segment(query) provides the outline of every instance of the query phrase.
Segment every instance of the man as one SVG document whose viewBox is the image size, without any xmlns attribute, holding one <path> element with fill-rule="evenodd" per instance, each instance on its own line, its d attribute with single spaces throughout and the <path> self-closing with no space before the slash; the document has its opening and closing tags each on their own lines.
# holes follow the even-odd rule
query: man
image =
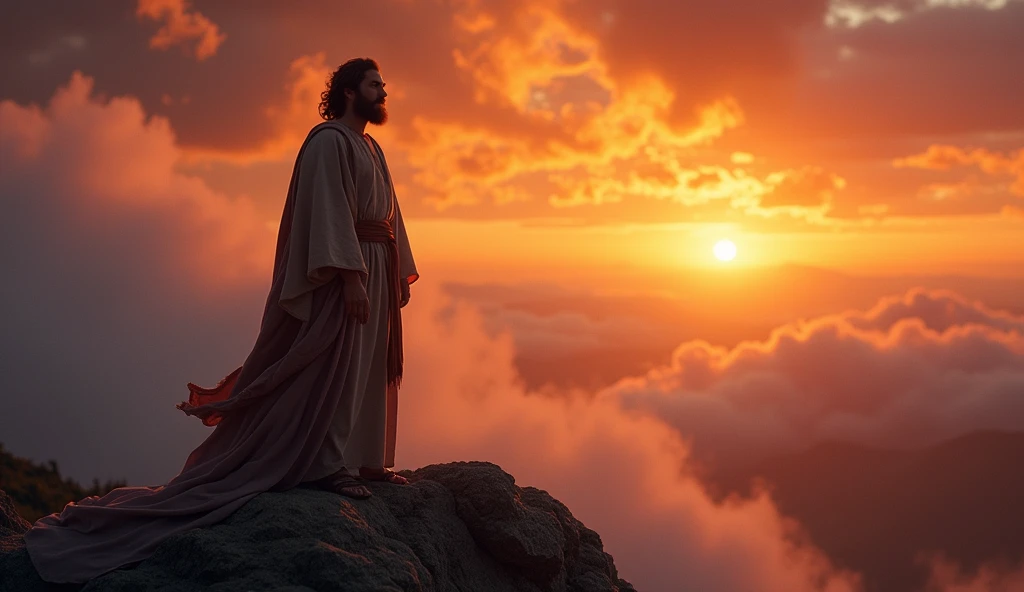
<svg viewBox="0 0 1024 592">
<path fill-rule="evenodd" d="M 217 428 L 189 456 L 181 472 L 162 487 L 124 487 L 68 504 L 61 513 L 41 518 L 25 536 L 28 554 L 43 580 L 56 583 L 81 582 L 147 558 L 168 536 L 221 521 L 261 492 L 286 490 L 298 486 L 317 487 L 359 499 L 372 494 L 352 473 L 356 470 L 362 480 L 404 484 L 408 481 L 393 472 L 397 400 L 403 365 L 400 309 L 411 299 L 409 285 L 419 278 L 383 151 L 365 131 L 366 123 L 383 124 L 386 120 L 384 83 L 373 59 L 349 60 L 334 72 L 321 98 L 320 113 L 326 121 L 314 127 L 299 150 L 281 220 L 271 287 L 256 343 L 243 364 L 210 389 L 189 383 L 190 397 L 177 408 Z"/>
<path fill-rule="evenodd" d="M 339 351 L 341 359 L 327 363 L 342 366 L 337 372 L 349 372 L 328 404 L 338 403 L 329 429 L 303 479 L 306 484 L 356 498 L 370 497 L 371 492 L 350 474 L 356 469 L 363 479 L 402 484 L 407 480 L 393 472 L 397 397 L 402 362 L 400 309 L 409 301 L 409 285 L 418 278 L 389 172 L 380 146 L 364 131 L 367 123 L 382 125 L 387 121 L 385 85 L 375 60 L 354 59 L 339 67 L 321 96 L 320 115 L 327 121 L 311 129 L 297 160 L 290 192 L 295 194 L 295 210 L 282 216 L 277 266 L 287 263 L 277 304 L 297 320 L 310 321 L 313 292 L 333 279 L 340 283 L 349 341 Z M 191 399 L 178 408 L 208 420 L 223 413 L 217 405 L 238 386 L 229 377 L 214 389 L 203 389 L 190 383 Z M 258 347 L 252 354 L 253 372 L 265 370 L 269 361 Z M 237 370 L 239 382 L 248 383 L 245 366 Z M 284 236 L 295 244 L 281 245 Z M 280 253 L 289 252 L 284 263 Z"/>
<path fill-rule="evenodd" d="M 407 236 L 382 149 L 365 131 L 366 124 L 384 125 L 388 117 L 384 104 L 387 93 L 376 62 L 366 59 L 355 59 L 338 68 L 323 95 L 320 110 L 321 117 L 342 126 L 320 125 L 310 133 L 308 150 L 320 150 L 331 158 L 352 158 L 351 170 L 341 169 L 342 182 L 350 184 L 355 196 L 356 221 L 354 227 L 360 241 L 364 266 L 343 259 L 338 266 L 325 261 L 327 273 L 336 267 L 343 281 L 344 305 L 350 318 L 367 325 L 357 339 L 357 348 L 369 366 L 356 369 L 367 374 L 365 386 L 357 379 L 335 414 L 331 429 L 306 477 L 329 473 L 312 481 L 317 486 L 352 497 L 370 497 L 369 490 L 355 481 L 349 472 L 357 467 L 361 478 L 405 485 L 406 479 L 393 472 L 397 395 L 401 372 L 401 316 L 398 309 L 405 306 L 410 297 L 409 285 L 418 278 Z M 318 132 L 332 127 L 342 134 L 331 136 L 330 130 L 313 139 Z M 368 150 L 350 137 L 356 132 Z M 337 190 L 327 188 L 327 197 Z M 385 222 L 375 227 L 369 222 Z"/>
</svg>

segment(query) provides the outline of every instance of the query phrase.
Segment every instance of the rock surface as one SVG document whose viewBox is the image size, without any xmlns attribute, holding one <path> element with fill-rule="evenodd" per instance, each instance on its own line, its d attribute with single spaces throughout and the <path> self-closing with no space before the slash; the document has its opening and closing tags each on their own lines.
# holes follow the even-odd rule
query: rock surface
<svg viewBox="0 0 1024 592">
<path fill-rule="evenodd" d="M 493 463 L 461 462 L 427 466 L 414 472 L 401 472 L 412 482 L 407 486 L 371 482 L 372 498 L 357 501 L 331 493 L 304 489 L 261 494 L 220 524 L 174 536 L 163 543 L 152 557 L 132 568 L 117 570 L 81 586 L 47 584 L 39 579 L 25 551 L 22 534 L 30 526 L 16 514 L 7 496 L 0 490 L 0 590 L 23 592 L 68 590 L 99 591 L 244 591 L 248 590 L 313 591 L 506 591 L 633 592 L 633 586 L 619 578 L 611 556 L 604 552 L 600 537 L 573 517 L 568 508 L 540 489 L 516 486 L 513 478 Z"/>
</svg>

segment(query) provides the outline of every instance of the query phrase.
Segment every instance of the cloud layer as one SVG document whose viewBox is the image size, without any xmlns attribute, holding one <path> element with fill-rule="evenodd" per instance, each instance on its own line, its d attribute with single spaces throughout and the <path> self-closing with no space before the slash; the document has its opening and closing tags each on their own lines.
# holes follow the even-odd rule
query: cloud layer
<svg viewBox="0 0 1024 592">
<path fill-rule="evenodd" d="M 677 347 L 671 364 L 634 379 L 626 379 L 606 391 L 605 395 L 661 418 L 692 442 L 695 455 L 705 461 L 733 463 L 800 449 L 818 441 L 835 439 L 885 447 L 911 447 L 925 445 L 977 429 L 1024 430 L 1024 318 L 994 311 L 949 292 L 917 290 L 884 300 L 870 310 L 845 312 L 778 327 L 767 340 L 743 343 L 732 349 L 712 347 L 701 341 L 692 341 Z"/>
<path fill-rule="evenodd" d="M 997 154 L 1020 150 L 1020 92 L 1004 74 L 1024 53 L 1016 31 L 1024 18 L 1023 2 L 830 2 L 815 0 L 698 2 L 481 2 L 415 3 L 387 0 L 380 5 L 346 5 L 344 18 L 325 18 L 322 2 L 301 0 L 287 6 L 267 1 L 207 4 L 201 10 L 184 0 L 137 0 L 132 19 L 117 5 L 85 8 L 45 0 L 17 7 L 0 65 L 13 99 L 41 103 L 77 69 L 90 72 L 100 93 L 137 96 L 144 108 L 172 120 L 186 153 L 205 164 L 192 170 L 193 175 L 245 185 L 253 176 L 252 163 L 275 163 L 274 174 L 285 178 L 292 145 L 316 120 L 316 97 L 331 69 L 349 57 L 368 54 L 380 60 L 391 90 L 391 123 L 382 131 L 412 216 L 509 219 L 567 217 L 592 223 L 715 221 L 774 231 L 831 227 L 870 229 L 908 217 L 981 215 L 1003 223 L 1016 222 L 1021 204 L 1002 186 L 918 175 L 892 165 L 893 160 L 926 149 L 929 145 L 980 146 Z M 257 201 L 273 202 L 277 197 L 266 184 L 255 191 Z M 359 27 L 348 23 L 382 22 L 387 26 Z"/>
<path fill-rule="evenodd" d="M 134 479 L 156 482 L 167 477 L 182 452 L 169 443 L 183 434 L 171 407 L 186 382 L 213 375 L 235 360 L 260 321 L 243 315 L 246 305 L 257 308 L 263 298 L 257 287 L 269 284 L 276 226 L 270 228 L 245 199 L 233 200 L 208 188 L 202 181 L 175 171 L 180 152 L 167 120 L 146 116 L 136 99 L 95 97 L 90 78 L 77 74 L 43 107 L 0 101 L 0 206 L 0 264 L 6 275 L 0 286 L 0 304 L 7 312 L 0 349 L 0 371 L 5 377 L 4 398 L 15 402 L 0 418 L 0 432 L 9 446 L 35 458 L 59 458 L 77 479 L 119 478 L 128 466 Z M 147 442 L 146 462 L 139 459 L 138 448 L 124 442 Z"/>
<path fill-rule="evenodd" d="M 0 429 L 10 450 L 36 458 L 58 458 L 65 472 L 80 479 L 126 477 L 133 483 L 157 484 L 168 478 L 209 431 L 174 410 L 188 380 L 211 384 L 242 359 L 256 332 L 269 262 L 267 228 L 238 205 L 172 168 L 178 153 L 166 121 L 145 118 L 135 100 L 93 98 L 88 79 L 76 76 L 45 109 L 0 103 L 0 158 L 19 163 L 15 173 L 3 175 L 0 197 L 4 206 L 2 264 L 10 272 L 0 297 L 3 308 L 24 313 L 8 316 L 0 358 L 12 407 L 0 419 Z M 406 467 L 453 460 L 481 459 L 499 463 L 524 485 L 540 486 L 566 502 L 581 519 L 600 532 L 625 576 L 646 590 L 674 590 L 679 585 L 707 590 L 745 590 L 764 584 L 786 590 L 853 590 L 853 575 L 836 573 L 818 551 L 802 542 L 794 526 L 781 517 L 767 498 L 717 505 L 708 498 L 697 481 L 679 472 L 688 452 L 673 431 L 655 419 L 628 414 L 612 402 L 538 396 L 522 390 L 513 365 L 515 350 L 508 335 L 489 335 L 477 310 L 449 301 L 435 285 L 418 283 L 407 313 L 407 378 L 400 411 L 400 463 Z M 234 273 L 235 279 L 209 290 L 217 273 Z"/>
<path fill-rule="evenodd" d="M 992 311 L 948 293 L 915 291 L 865 312 L 848 312 L 778 328 L 769 340 L 725 350 L 690 341 L 677 349 L 672 366 L 622 383 L 599 399 L 540 395 L 523 388 L 515 369 L 516 348 L 510 334 L 489 332 L 478 310 L 447 299 L 430 281 L 418 284 L 407 312 L 407 379 L 399 415 L 400 461 L 405 467 L 452 460 L 481 459 L 499 463 L 523 484 L 546 488 L 603 537 L 626 577 L 645 590 L 855 590 L 856 576 L 837 572 L 764 497 L 715 504 L 689 471 L 690 459 L 767 452 L 832 437 L 908 446 L 976 427 L 1022 427 L 1022 318 Z M 208 431 L 173 410 L 188 381 L 211 384 L 242 360 L 256 332 L 272 262 L 274 226 L 244 199 L 232 199 L 179 168 L 185 156 L 168 119 L 149 116 L 137 97 L 96 95 L 92 79 L 76 73 L 44 107 L 0 101 L 0 161 L 15 164 L 0 175 L 0 265 L 10 272 L 0 291 L 0 305 L 9 312 L 0 346 L 0 369 L 15 405 L 0 420 L 8 449 L 37 458 L 58 458 L 78 478 L 128 478 L 134 482 L 157 483 L 169 477 Z M 569 337 L 556 347 L 578 349 L 591 335 L 610 340 L 625 331 L 616 321 L 589 327 L 578 318 L 562 317 L 535 330 L 541 343 L 560 330 Z M 481 174 L 500 174 L 507 155 L 474 155 Z M 311 61 L 294 61 L 295 93 L 308 92 Z M 634 107 L 659 96 L 656 84 L 633 96 Z M 469 32 L 488 26 L 483 18 L 465 24 Z M 500 90 L 515 89 L 514 80 L 501 79 Z M 664 129 L 680 129 L 665 112 Z M 612 122 L 629 130 L 629 116 Z"/>
<path fill-rule="evenodd" d="M 1014 568 L 999 564 L 986 564 L 976 571 L 966 571 L 956 564 L 939 557 L 921 558 L 928 561 L 930 577 L 925 592 L 1017 592 L 1024 589 L 1024 568 Z"/>
<path fill-rule="evenodd" d="M 496 462 L 516 477 L 519 484 L 542 487 L 566 503 L 577 517 L 602 534 L 607 550 L 612 553 L 626 578 L 645 590 L 745 590 L 763 587 L 791 590 L 854 590 L 851 576 L 835 573 L 821 555 L 802 543 L 794 525 L 781 518 L 767 498 L 716 505 L 706 496 L 699 481 L 679 471 L 688 454 L 676 435 L 659 421 L 624 412 L 615 402 L 578 398 L 555 398 L 528 393 L 519 385 L 514 366 L 515 348 L 509 335 L 490 337 L 476 308 L 451 301 L 430 283 L 418 291 L 406 317 L 408 382 L 401 395 L 399 418 L 400 463 L 415 467 L 434 462 L 477 459 Z"/>
</svg>

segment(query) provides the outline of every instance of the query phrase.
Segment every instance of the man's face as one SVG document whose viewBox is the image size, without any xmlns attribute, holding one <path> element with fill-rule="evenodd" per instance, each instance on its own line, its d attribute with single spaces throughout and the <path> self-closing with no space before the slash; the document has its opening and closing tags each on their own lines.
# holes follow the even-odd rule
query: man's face
<svg viewBox="0 0 1024 592">
<path fill-rule="evenodd" d="M 387 121 L 387 113 L 384 105 L 384 101 L 387 94 L 384 88 L 385 84 L 378 71 L 370 70 L 366 73 L 357 93 L 353 98 L 352 107 L 355 114 L 373 124 L 381 125 Z"/>
</svg>

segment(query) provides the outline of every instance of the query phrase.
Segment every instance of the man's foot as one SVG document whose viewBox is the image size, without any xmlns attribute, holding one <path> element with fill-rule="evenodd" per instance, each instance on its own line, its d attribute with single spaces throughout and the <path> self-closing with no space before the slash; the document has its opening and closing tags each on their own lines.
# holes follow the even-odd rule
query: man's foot
<svg viewBox="0 0 1024 592">
<path fill-rule="evenodd" d="M 408 484 L 408 479 L 387 468 L 379 468 L 373 469 L 366 467 L 360 467 L 359 472 L 360 477 L 369 481 L 378 481 L 402 485 Z"/>
<path fill-rule="evenodd" d="M 368 488 L 360 483 L 357 478 L 349 474 L 346 470 L 342 470 L 314 482 L 314 485 L 318 488 L 345 496 L 358 499 L 365 499 L 370 497 L 372 493 Z"/>
</svg>

